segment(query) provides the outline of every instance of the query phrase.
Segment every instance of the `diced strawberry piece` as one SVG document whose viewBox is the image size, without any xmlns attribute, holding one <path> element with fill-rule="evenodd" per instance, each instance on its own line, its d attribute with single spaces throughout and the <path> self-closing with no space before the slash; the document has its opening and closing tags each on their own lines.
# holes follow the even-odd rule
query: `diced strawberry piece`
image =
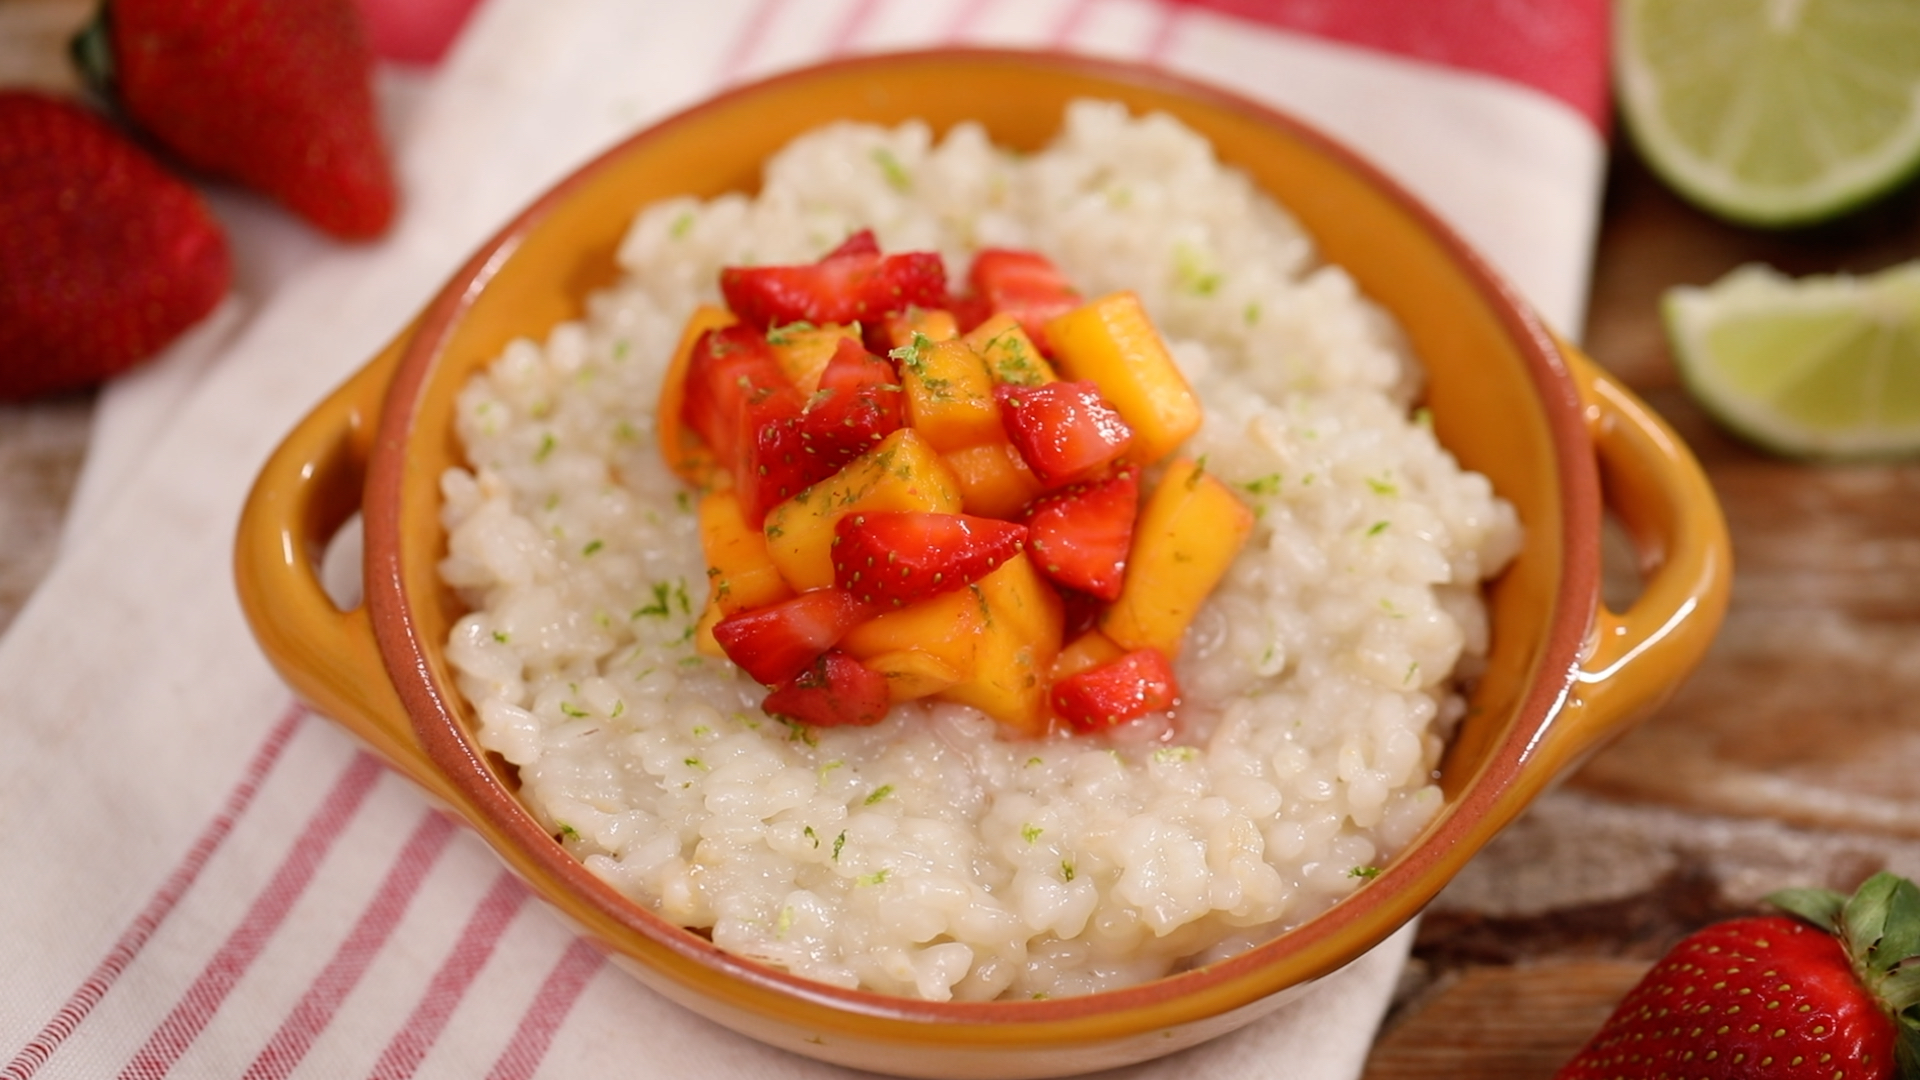
<svg viewBox="0 0 1920 1080">
<path fill-rule="evenodd" d="M 862 602 L 877 606 L 900 607 L 924 597 L 968 585 L 993 571 L 1020 550 L 1028 529 L 1018 524 L 973 516 L 917 511 L 886 511 L 845 514 L 836 524 L 833 554 L 836 586 L 857 595 Z"/>
<path fill-rule="evenodd" d="M 1139 505 L 1138 472 L 1125 467 L 1106 479 L 1080 484 L 1037 498 L 1021 516 L 1028 529 L 1027 549 L 1036 567 L 1057 584 L 1110 603 L 1120 594 Z"/>
<path fill-rule="evenodd" d="M 1173 708 L 1179 702 L 1179 691 L 1172 668 L 1165 655 L 1155 648 L 1142 648 L 1120 658 L 1056 681 L 1050 689 L 1050 701 L 1055 711 L 1081 733 L 1111 727 L 1147 714 Z"/>
<path fill-rule="evenodd" d="M 1056 579 L 1055 584 L 1062 603 L 1063 618 L 1062 631 L 1063 640 L 1069 641 L 1097 627 L 1100 619 L 1107 609 L 1109 601 L 1079 589 L 1063 586 Z M 1042 556 L 1031 548 L 1033 532 L 1029 531 L 1029 549 L 1036 564 L 1042 561 Z"/>
<path fill-rule="evenodd" d="M 844 590 L 828 588 L 808 591 L 767 606 L 736 613 L 720 620 L 713 628 L 713 636 L 728 657 L 763 685 L 778 686 L 793 678 L 871 613 L 869 607 Z"/>
<path fill-rule="evenodd" d="M 1044 334 L 1046 321 L 1081 305 L 1083 299 L 1054 264 L 1044 256 L 1030 251 L 1002 249 L 986 249 L 976 254 L 968 275 L 972 293 L 984 301 L 988 314 L 1005 312 L 1014 316 L 1032 341 L 1045 353 L 1051 353 Z"/>
<path fill-rule="evenodd" d="M 706 332 L 696 343 L 688 364 L 681 420 L 695 431 L 714 453 L 717 460 L 731 467 L 739 460 L 742 440 L 750 430 L 745 428 L 747 404 L 783 389 L 796 393 L 761 332 L 746 326 L 734 325 Z"/>
<path fill-rule="evenodd" d="M 824 263 L 838 258 L 850 256 L 878 255 L 881 250 L 872 229 L 862 229 L 848 235 L 837 247 L 822 257 L 820 261 Z"/>
<path fill-rule="evenodd" d="M 1060 381 L 1037 386 L 997 385 L 993 391 L 1002 408 L 1002 421 L 1008 436 L 1037 477 L 1050 488 L 1089 478 L 1122 455 L 1132 441 L 1133 433 L 1117 411 L 1102 398 L 1096 385 L 1087 381 Z"/>
<path fill-rule="evenodd" d="M 877 325 L 885 317 L 913 306 L 935 308 L 944 306 L 947 296 L 944 264 L 936 252 L 913 252 L 888 255 L 853 253 L 811 264 L 724 268 L 719 283 L 729 307 L 742 321 L 759 328 L 795 322 Z"/>
<path fill-rule="evenodd" d="M 829 649 L 791 679 L 783 683 L 765 698 L 761 707 L 766 713 L 813 726 L 870 725 L 884 719 L 890 704 L 887 677 L 882 673 L 868 668 L 852 656 L 838 649 Z"/>
<path fill-rule="evenodd" d="M 842 338 L 820 377 L 819 388 L 823 390 L 854 392 L 885 387 L 898 393 L 899 387 L 898 373 L 890 360 L 871 352 L 850 338 Z"/>
<path fill-rule="evenodd" d="M 801 427 L 806 452 L 820 474 L 816 479 L 831 475 L 860 455 L 867 452 L 905 423 L 904 395 L 892 364 L 850 339 L 843 339 L 821 376 L 820 388 L 808 405 Z"/>
<path fill-rule="evenodd" d="M 954 315 L 958 329 L 963 334 L 969 332 L 995 314 L 988 300 L 977 295 L 970 294 L 951 298 L 947 309 Z"/>
<path fill-rule="evenodd" d="M 836 470 L 821 470 L 815 457 L 808 452 L 800 397 L 796 390 L 779 387 L 745 403 L 740 451 L 734 461 L 735 487 L 746 522 L 757 528 L 763 521 L 768 510 Z"/>
<path fill-rule="evenodd" d="M 902 426 L 897 391 L 890 395 L 880 392 L 863 392 L 826 401 L 809 412 L 803 422 L 803 438 L 806 451 L 824 472 L 820 478 L 830 476 L 863 454 L 875 448 L 889 434 Z"/>
</svg>

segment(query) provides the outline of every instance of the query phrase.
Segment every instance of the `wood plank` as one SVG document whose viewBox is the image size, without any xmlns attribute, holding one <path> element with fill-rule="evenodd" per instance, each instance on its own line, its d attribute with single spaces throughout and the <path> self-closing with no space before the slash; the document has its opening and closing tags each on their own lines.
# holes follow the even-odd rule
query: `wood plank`
<svg viewBox="0 0 1920 1080">
<path fill-rule="evenodd" d="M 1362 1080 L 1546 1080 L 1592 1036 L 1623 996 L 1651 966 L 1648 962 L 1629 960 L 1570 960 L 1468 969 L 1425 995 L 1416 1007 L 1385 1031 L 1370 1057 Z"/>
<path fill-rule="evenodd" d="M 1788 233 L 1744 229 L 1721 223 L 1681 203 L 1626 152 L 1615 156 L 1601 231 L 1586 340 L 1594 358 L 1622 377 L 1670 421 L 1700 458 L 1726 513 L 1735 553 L 1734 589 L 1724 628 L 1702 665 L 1659 714 L 1590 763 L 1575 781 L 1618 797 L 1746 817 L 1765 817 L 1812 826 L 1920 835 L 1920 796 L 1910 781 L 1920 768 L 1920 567 L 1920 461 L 1816 465 L 1784 460 L 1744 444 L 1717 427 L 1679 386 L 1661 324 L 1660 297 L 1670 285 L 1710 283 L 1743 262 L 1762 261 L 1790 274 L 1865 272 L 1920 256 L 1920 190 L 1914 187 L 1844 220 Z"/>
</svg>

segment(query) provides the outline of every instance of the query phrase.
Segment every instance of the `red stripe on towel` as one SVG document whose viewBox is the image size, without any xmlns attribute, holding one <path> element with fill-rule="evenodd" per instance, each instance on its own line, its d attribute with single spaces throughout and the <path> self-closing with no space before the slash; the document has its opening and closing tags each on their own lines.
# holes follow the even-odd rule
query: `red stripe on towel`
<svg viewBox="0 0 1920 1080">
<path fill-rule="evenodd" d="M 993 6 L 993 0 L 965 0 L 951 18 L 942 35 L 942 43 L 952 43 L 968 37 L 987 9 Z"/>
<path fill-rule="evenodd" d="M 445 1028 L 454 1011 L 530 894 L 524 885 L 510 873 L 502 872 L 476 907 L 447 958 L 443 961 L 417 1005 L 383 1052 L 369 1076 L 371 1080 L 405 1080 L 413 1076 L 423 1058 Z"/>
<path fill-rule="evenodd" d="M 1539 90 L 1570 105 L 1604 133 L 1609 119 L 1608 53 L 1610 37 L 1608 0 L 1369 0 L 1365 3 L 1342 3 L 1323 0 L 1171 0 L 1246 20 L 1503 78 Z"/>
<path fill-rule="evenodd" d="M 1184 10 L 1179 4 L 1164 0 L 1156 5 L 1156 23 L 1149 37 L 1143 60 L 1153 64 L 1163 64 L 1176 34 L 1180 17 Z"/>
<path fill-rule="evenodd" d="M 1048 46 L 1057 49 L 1066 49 L 1086 21 L 1095 0 L 1073 0 L 1064 14 L 1056 23 L 1048 37 Z"/>
<path fill-rule="evenodd" d="M 488 1075 L 487 1080 L 527 1080 L 534 1074 L 557 1032 L 588 983 L 607 961 L 598 947 L 583 938 L 576 938 L 550 972 L 509 1043 Z"/>
<path fill-rule="evenodd" d="M 439 812 L 428 810 L 394 861 L 380 887 L 329 962 L 245 1074 L 246 1080 L 282 1080 L 293 1072 L 351 992 L 401 920 L 432 866 L 447 846 L 455 830 L 451 820 Z"/>
<path fill-rule="evenodd" d="M 33 1039 L 14 1058 L 0 1076 L 7 1080 L 29 1080 L 80 1025 L 140 952 L 195 881 L 249 807 L 288 743 L 310 713 L 297 703 L 284 711 L 250 761 L 215 816 L 206 824 L 187 853 L 91 973 Z"/>
<path fill-rule="evenodd" d="M 287 853 L 267 885 L 255 899 L 242 920 L 173 1009 L 121 1072 L 121 1080 L 158 1080 L 179 1060 L 258 956 L 312 880 L 321 861 L 348 826 L 384 769 L 368 752 L 358 751 Z"/>
<path fill-rule="evenodd" d="M 829 56 L 838 56 L 848 52 L 864 30 L 879 6 L 880 0 L 855 0 L 853 7 L 835 29 L 828 43 L 826 51 Z"/>
<path fill-rule="evenodd" d="M 761 42 L 766 27 L 774 21 L 784 4 L 784 0 L 759 0 L 754 12 L 747 18 L 733 44 L 723 56 L 715 79 L 716 85 L 725 86 L 731 84 L 747 70 Z"/>
</svg>

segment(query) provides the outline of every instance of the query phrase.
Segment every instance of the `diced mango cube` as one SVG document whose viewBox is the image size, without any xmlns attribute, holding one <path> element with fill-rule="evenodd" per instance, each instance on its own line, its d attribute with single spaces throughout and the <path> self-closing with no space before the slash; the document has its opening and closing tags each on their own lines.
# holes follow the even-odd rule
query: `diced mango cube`
<svg viewBox="0 0 1920 1080">
<path fill-rule="evenodd" d="M 1044 735 L 1050 719 L 1046 699 L 1052 668 L 1060 648 L 1063 630 L 1063 609 L 1058 595 L 1022 552 L 965 591 L 977 598 L 983 610 L 984 626 L 979 634 L 974 675 L 937 694 L 943 699 L 971 705 L 1026 736 Z"/>
<path fill-rule="evenodd" d="M 964 513 L 1002 519 L 1014 519 L 1026 505 L 1044 491 L 1043 486 L 1017 448 L 1009 440 L 1003 439 L 946 453 L 942 457 L 953 471 L 961 491 Z"/>
<path fill-rule="evenodd" d="M 695 343 L 707 331 L 732 325 L 738 320 L 725 308 L 704 304 L 696 308 L 686 323 L 668 365 L 656 407 L 655 429 L 659 447 L 666 464 L 684 481 L 696 488 L 706 488 L 729 471 L 717 465 L 710 449 L 682 419 L 687 376 Z"/>
<path fill-rule="evenodd" d="M 1156 647 L 1169 658 L 1175 656 L 1185 630 L 1234 560 L 1254 525 L 1254 515 L 1227 486 L 1190 459 L 1178 459 L 1171 463 L 1158 487 L 1147 498 L 1137 519 L 1121 594 L 1101 619 L 1099 629 L 1123 650 Z"/>
<path fill-rule="evenodd" d="M 909 422 L 936 451 L 945 452 L 1006 438 L 998 404 L 993 395 L 993 381 L 982 358 L 958 338 L 937 341 L 922 336 L 892 353 L 898 360 L 902 386 L 905 393 Z"/>
<path fill-rule="evenodd" d="M 820 326 L 793 324 L 770 329 L 767 340 L 781 369 L 799 390 L 803 397 L 810 396 L 819 388 L 820 378 L 842 339 L 861 340 L 857 327 L 828 324 Z"/>
<path fill-rule="evenodd" d="M 906 650 L 919 650 L 940 660 L 961 679 L 974 673 L 980 633 L 985 625 L 985 612 L 978 598 L 970 589 L 962 588 L 939 593 L 906 606 L 873 617 L 857 625 L 842 638 L 839 647 L 863 661 Z"/>
<path fill-rule="evenodd" d="M 960 490 L 951 470 L 917 430 L 902 427 L 887 436 L 877 447 L 855 459 L 842 470 L 773 507 L 766 516 L 763 529 L 770 558 L 790 587 L 797 591 L 827 587 L 835 582 L 831 556 L 835 523 L 848 513 L 861 510 L 918 510 L 958 514 L 962 505 Z"/>
<path fill-rule="evenodd" d="M 931 696 L 958 683 L 962 676 L 941 660 L 919 649 L 909 649 L 882 654 L 864 662 L 865 667 L 886 677 L 889 700 L 894 703 Z"/>
<path fill-rule="evenodd" d="M 764 606 L 792 596 L 792 591 L 771 561 L 764 533 L 748 525 L 736 496 L 730 489 L 702 496 L 697 510 L 703 552 L 708 569 L 709 588 L 706 607 L 696 627 L 696 650 L 714 657 L 725 656 L 710 630 L 721 618 L 739 611 Z"/>
<path fill-rule="evenodd" d="M 944 309 L 916 307 L 888 317 L 882 323 L 883 333 L 890 346 L 894 348 L 910 345 L 916 333 L 934 342 L 959 337 L 958 323 L 952 313 Z"/>
<path fill-rule="evenodd" d="M 985 359 L 990 374 L 997 383 L 1026 386 L 1039 385 L 1057 380 L 1057 374 L 1014 316 L 1004 312 L 990 317 L 963 336 L 963 340 Z"/>
<path fill-rule="evenodd" d="M 1059 316 L 1047 323 L 1046 335 L 1053 348 L 1056 364 L 1065 378 L 1093 381 L 1134 432 L 1134 439 L 1124 459 L 1143 466 L 1158 461 L 1193 434 L 1201 424 L 1202 414 L 1198 400 L 1134 293 L 1122 292 L 1106 296 Z"/>
<path fill-rule="evenodd" d="M 1056 681 L 1119 659 L 1126 655 L 1126 651 L 1116 644 L 1097 629 L 1089 629 L 1063 647 L 1056 659 L 1051 672 L 1051 678 Z"/>
</svg>

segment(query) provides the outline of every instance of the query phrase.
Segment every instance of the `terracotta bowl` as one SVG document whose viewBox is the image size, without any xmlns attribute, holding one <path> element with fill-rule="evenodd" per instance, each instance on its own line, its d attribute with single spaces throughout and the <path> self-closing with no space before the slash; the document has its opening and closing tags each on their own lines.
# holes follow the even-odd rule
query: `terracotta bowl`
<svg viewBox="0 0 1920 1080">
<path fill-rule="evenodd" d="M 1228 94 L 1137 67 L 1040 54 L 952 51 L 838 61 L 733 91 L 631 137 L 551 190 L 483 247 L 391 345 L 310 414 L 266 465 L 241 523 L 237 558 L 240 595 L 262 645 L 292 686 L 469 822 L 533 888 L 657 992 L 740 1033 L 809 1056 L 886 1073 L 949 1077 L 1036 1077 L 1088 1071 L 1166 1054 L 1244 1025 L 1365 952 L 1415 915 L 1464 863 L 1548 785 L 1660 703 L 1702 654 L 1724 610 L 1731 564 L 1720 511 L 1696 463 L 1667 427 L 1628 392 L 1554 336 L 1460 239 L 1383 175 L 1331 139 L 1288 117 Z M 1441 441 L 1517 506 L 1526 530 L 1525 551 L 1491 588 L 1492 660 L 1442 768 L 1445 809 L 1380 875 L 1322 915 L 1232 959 L 1125 990 L 1038 1002 L 928 1003 L 827 987 L 731 955 L 629 902 L 570 857 L 517 801 L 510 771 L 478 747 L 441 647 L 461 607 L 435 576 L 446 542 L 438 521 L 437 477 L 460 458 L 452 423 L 456 387 L 518 335 L 541 337 L 614 277 L 613 248 L 638 208 L 665 197 L 754 189 L 761 161 L 796 134 L 837 117 L 892 123 L 920 117 L 940 131 L 965 118 L 981 121 L 998 142 L 1031 149 L 1048 140 L 1074 97 L 1102 97 L 1178 116 L 1295 213 L 1324 251 L 1400 320 L 1429 373 L 1427 397 Z M 365 515 L 365 606 L 340 612 L 325 598 L 315 569 L 327 540 L 356 509 Z M 1600 535 L 1607 508 L 1628 526 L 1647 564 L 1643 591 L 1625 612 L 1600 603 Z"/>
</svg>

